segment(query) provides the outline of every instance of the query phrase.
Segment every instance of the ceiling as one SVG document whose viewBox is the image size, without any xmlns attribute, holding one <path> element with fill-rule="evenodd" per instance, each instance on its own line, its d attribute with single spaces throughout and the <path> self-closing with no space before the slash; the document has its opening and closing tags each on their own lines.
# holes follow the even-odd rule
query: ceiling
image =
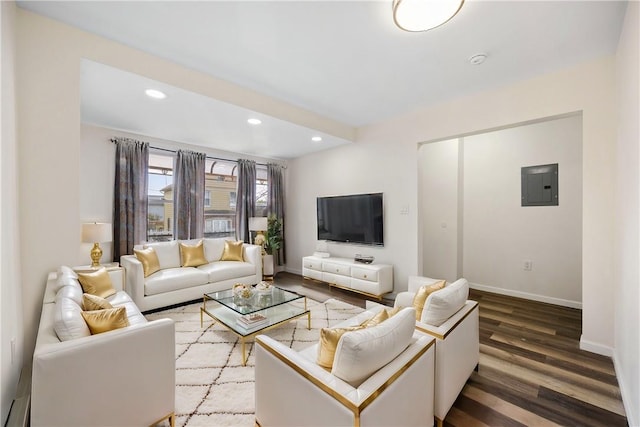
<svg viewBox="0 0 640 427">
<path fill-rule="evenodd" d="M 355 128 L 471 93 L 491 89 L 615 52 L 626 7 L 626 1 L 503 1 L 467 0 L 458 15 L 446 24 L 429 32 L 409 33 L 394 27 L 390 1 L 262 1 L 162 1 L 116 2 L 74 1 L 18 1 L 19 6 L 286 102 Z M 271 158 L 288 159 L 351 142 L 267 116 L 110 67 L 86 61 L 82 67 L 82 121 L 136 133 L 223 150 Z M 168 93 L 166 100 L 151 100 L 142 94 L 151 85 Z M 483 65 L 470 65 L 469 58 L 479 52 L 488 55 Z M 245 120 L 254 115 L 262 120 L 262 126 L 249 126 Z M 310 142 L 311 136 L 322 136 L 321 143 Z"/>
</svg>

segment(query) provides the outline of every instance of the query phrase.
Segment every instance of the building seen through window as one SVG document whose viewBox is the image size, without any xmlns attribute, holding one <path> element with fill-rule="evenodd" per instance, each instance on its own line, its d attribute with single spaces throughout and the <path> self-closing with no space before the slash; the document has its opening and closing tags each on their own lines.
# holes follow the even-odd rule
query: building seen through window
<svg viewBox="0 0 640 427">
<path fill-rule="evenodd" d="M 206 164 L 204 204 L 204 237 L 226 237 L 235 238 L 235 221 L 237 188 L 237 168 L 235 162 L 231 162 L 207 159 Z M 148 222 L 148 241 L 168 241 L 174 239 L 172 222 L 173 218 L 173 156 L 150 153 L 149 158 Z M 267 200 L 267 179 L 266 168 L 257 166 L 256 193 L 256 211 L 255 216 L 266 216 Z"/>
</svg>

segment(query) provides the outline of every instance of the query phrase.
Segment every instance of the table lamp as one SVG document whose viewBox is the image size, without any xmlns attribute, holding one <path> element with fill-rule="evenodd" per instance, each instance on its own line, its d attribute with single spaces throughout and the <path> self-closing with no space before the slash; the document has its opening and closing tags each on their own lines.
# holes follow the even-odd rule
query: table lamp
<svg viewBox="0 0 640 427">
<path fill-rule="evenodd" d="M 99 243 L 104 242 L 112 242 L 112 227 L 110 223 L 84 223 L 82 226 L 82 243 L 94 243 L 93 247 L 91 250 L 90 255 L 92 262 L 91 267 L 94 268 L 100 267 L 100 260 L 103 253 Z"/>
<path fill-rule="evenodd" d="M 257 233 L 254 238 L 254 244 L 262 247 L 264 252 L 264 245 L 266 242 L 266 238 L 264 235 L 264 231 L 266 231 L 268 227 L 268 222 L 267 217 L 249 217 L 249 231 L 253 231 Z"/>
</svg>

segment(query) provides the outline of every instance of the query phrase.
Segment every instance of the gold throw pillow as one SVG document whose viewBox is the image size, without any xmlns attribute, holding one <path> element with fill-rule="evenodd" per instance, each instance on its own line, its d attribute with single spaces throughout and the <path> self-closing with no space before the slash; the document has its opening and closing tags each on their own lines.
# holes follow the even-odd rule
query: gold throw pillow
<svg viewBox="0 0 640 427">
<path fill-rule="evenodd" d="M 203 242 L 201 239 L 198 244 L 194 245 L 190 245 L 179 243 L 181 259 L 181 265 L 184 267 L 195 267 L 209 263 L 206 258 L 205 259 Z"/>
<path fill-rule="evenodd" d="M 336 349 L 340 339 L 346 332 L 358 330 L 364 328 L 361 326 L 354 326 L 356 327 L 336 328 L 322 328 L 320 334 L 317 362 L 318 365 L 326 369 L 331 369 L 333 364 Z"/>
<path fill-rule="evenodd" d="M 82 306 L 84 311 L 91 311 L 114 308 L 106 299 L 105 299 L 95 295 L 84 293 L 82 297 Z"/>
<path fill-rule="evenodd" d="M 433 284 L 421 286 L 416 293 L 413 300 L 413 306 L 415 310 L 416 314 L 416 320 L 420 321 L 422 313 L 426 300 L 430 294 L 445 287 L 445 280 L 441 280 Z"/>
<path fill-rule="evenodd" d="M 387 312 L 388 318 L 390 318 L 392 317 L 403 309 L 405 307 L 397 306 L 392 309 L 388 310 L 386 310 Z"/>
<path fill-rule="evenodd" d="M 243 241 L 231 241 L 225 240 L 225 245 L 223 253 L 220 261 L 244 261 L 243 256 Z"/>
<path fill-rule="evenodd" d="M 361 323 L 361 326 L 366 328 L 369 327 L 375 326 L 381 323 L 389 318 L 389 314 L 385 308 L 378 313 L 370 319 L 366 320 Z"/>
<path fill-rule="evenodd" d="M 103 267 L 94 272 L 88 273 L 78 273 L 78 279 L 84 292 L 104 298 L 108 297 L 116 293 L 109 275 L 106 269 Z"/>
<path fill-rule="evenodd" d="M 115 308 L 92 311 L 85 311 L 81 312 L 82 315 L 89 328 L 92 335 L 101 333 L 129 326 L 125 307 L 119 307 Z"/>
<path fill-rule="evenodd" d="M 140 249 L 142 250 L 134 249 L 134 253 L 136 257 L 141 263 L 143 267 L 144 277 L 147 277 L 152 274 L 160 270 L 159 260 L 156 253 L 154 249 L 150 247 L 151 248 Z"/>
</svg>

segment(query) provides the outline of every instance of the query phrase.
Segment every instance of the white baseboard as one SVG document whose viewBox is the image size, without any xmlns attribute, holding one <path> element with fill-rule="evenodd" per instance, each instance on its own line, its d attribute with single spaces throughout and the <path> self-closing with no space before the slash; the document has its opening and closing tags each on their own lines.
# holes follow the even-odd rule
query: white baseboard
<svg viewBox="0 0 640 427">
<path fill-rule="evenodd" d="M 586 340 L 581 335 L 580 342 L 580 349 L 605 356 L 613 357 L 613 348 L 608 346 L 603 345 L 598 343 Z"/>
<path fill-rule="evenodd" d="M 625 376 L 622 371 L 620 363 L 618 360 L 617 353 L 614 352 L 613 360 L 614 368 L 620 391 L 627 418 L 627 422 L 629 426 L 640 426 L 640 414 L 632 412 L 635 410 L 640 410 L 639 406 L 634 406 L 630 394 L 629 388 L 624 380 Z"/>
<path fill-rule="evenodd" d="M 581 302 L 562 299 L 524 292 L 495 287 L 473 283 L 469 282 L 469 288 L 509 296 L 537 301 L 573 308 L 582 309 L 582 304 Z"/>
<path fill-rule="evenodd" d="M 302 275 L 302 270 L 300 269 L 296 269 L 287 267 L 283 270 L 285 271 L 294 274 L 298 275 Z"/>
</svg>

